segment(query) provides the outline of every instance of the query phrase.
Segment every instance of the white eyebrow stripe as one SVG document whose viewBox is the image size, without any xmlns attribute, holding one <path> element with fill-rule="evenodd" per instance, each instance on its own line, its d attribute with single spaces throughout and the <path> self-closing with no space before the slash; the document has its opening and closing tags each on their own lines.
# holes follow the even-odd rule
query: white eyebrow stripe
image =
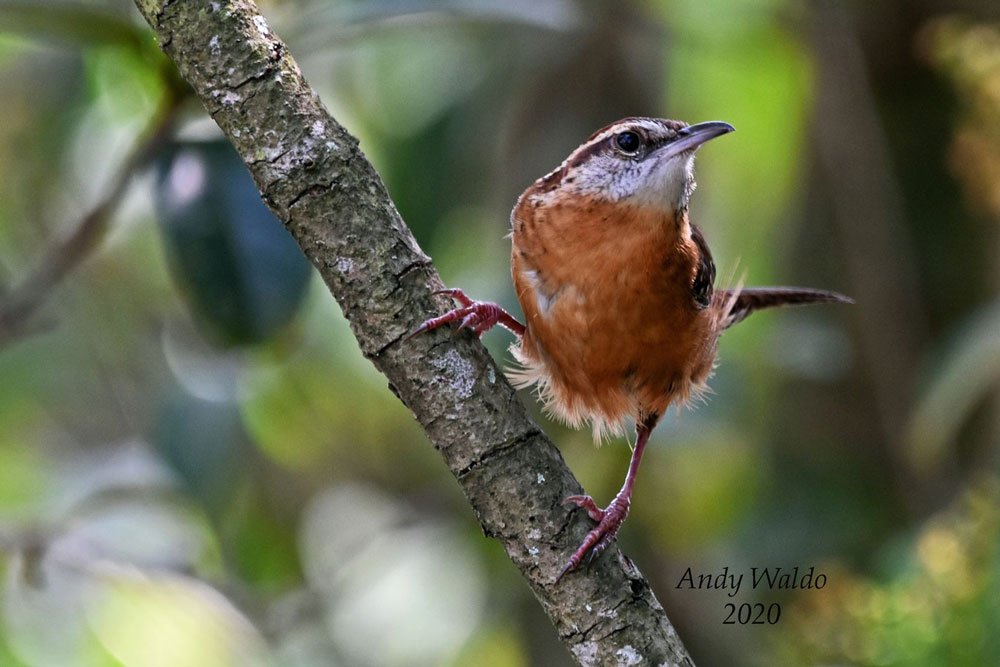
<svg viewBox="0 0 1000 667">
<path fill-rule="evenodd" d="M 579 158 L 581 154 L 594 151 L 594 147 L 606 141 L 611 137 L 623 131 L 638 128 L 645 130 L 655 137 L 663 136 L 674 132 L 674 127 L 658 119 L 643 117 L 634 117 L 613 124 L 605 128 L 586 142 L 575 149 L 556 167 L 536 181 L 536 183 L 547 183 L 561 172 L 565 173 L 569 165 Z M 544 198 L 545 189 L 542 195 Z"/>
<path fill-rule="evenodd" d="M 627 122 L 613 124 L 574 151 L 563 163 L 569 162 L 577 154 L 590 146 L 600 143 L 617 134 L 625 130 L 637 128 L 641 128 L 655 135 L 662 134 L 665 129 L 663 125 L 655 121 L 643 119 L 635 119 Z"/>
</svg>

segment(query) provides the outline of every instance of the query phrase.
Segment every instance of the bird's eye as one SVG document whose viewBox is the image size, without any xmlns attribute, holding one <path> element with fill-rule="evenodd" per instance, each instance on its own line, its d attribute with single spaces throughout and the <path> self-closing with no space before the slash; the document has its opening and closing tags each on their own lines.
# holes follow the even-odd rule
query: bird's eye
<svg viewBox="0 0 1000 667">
<path fill-rule="evenodd" d="M 638 134 L 633 131 L 625 131 L 616 135 L 614 140 L 617 148 L 626 154 L 633 155 L 637 153 L 641 144 L 641 140 Z"/>
</svg>

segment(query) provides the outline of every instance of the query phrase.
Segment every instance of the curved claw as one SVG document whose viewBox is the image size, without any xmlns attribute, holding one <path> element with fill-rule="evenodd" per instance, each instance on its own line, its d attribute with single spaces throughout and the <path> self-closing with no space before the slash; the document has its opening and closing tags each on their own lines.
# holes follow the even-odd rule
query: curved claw
<svg viewBox="0 0 1000 667">
<path fill-rule="evenodd" d="M 434 291 L 433 294 L 448 295 L 460 305 L 440 316 L 426 320 L 402 340 L 407 341 L 417 335 L 440 327 L 455 321 L 461 321 L 456 330 L 470 329 L 478 338 L 498 323 L 520 337 L 525 333 L 525 327 L 497 304 L 471 300 L 460 288 L 447 288 Z"/>
<path fill-rule="evenodd" d="M 461 318 L 469 316 L 469 306 L 454 309 L 440 316 L 426 320 L 404 338 L 405 342 L 419 334 L 432 330 Z"/>
<path fill-rule="evenodd" d="M 599 523 L 604 519 L 605 514 L 605 510 L 598 507 L 590 495 L 572 495 L 563 499 L 562 503 L 565 505 L 571 504 L 584 509 L 592 520 Z"/>
<path fill-rule="evenodd" d="M 464 307 L 470 307 L 474 302 L 459 288 L 444 288 L 439 290 L 435 290 L 432 294 L 437 295 L 447 295 L 460 303 Z"/>
<path fill-rule="evenodd" d="M 461 330 L 469 328 L 478 336 L 482 335 L 478 329 L 481 324 L 478 314 L 473 310 L 463 317 L 457 329 Z"/>
<path fill-rule="evenodd" d="M 589 553 L 587 560 L 588 567 L 597 559 L 602 552 L 606 549 L 616 537 L 618 530 L 617 527 L 614 531 L 610 531 L 603 536 L 592 548 Z"/>
<path fill-rule="evenodd" d="M 628 498 L 618 495 L 606 509 L 600 510 L 589 496 L 568 496 L 563 503 L 572 503 L 584 508 L 592 518 L 599 523 L 590 531 L 555 579 L 555 584 L 566 574 L 576 569 L 586 560 L 589 566 L 611 543 L 615 538 L 628 513 L 630 503 Z M 600 519 L 594 516 L 599 513 Z"/>
<path fill-rule="evenodd" d="M 407 342 L 416 336 L 427 331 L 431 328 L 429 325 L 432 320 L 427 320 L 419 325 L 419 326 L 405 336 L 402 340 L 403 342 Z"/>
</svg>

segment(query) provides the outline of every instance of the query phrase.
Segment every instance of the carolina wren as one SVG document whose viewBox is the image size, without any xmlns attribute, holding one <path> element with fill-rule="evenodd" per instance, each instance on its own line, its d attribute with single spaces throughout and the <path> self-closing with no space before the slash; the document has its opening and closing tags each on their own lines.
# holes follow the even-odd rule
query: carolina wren
<svg viewBox="0 0 1000 667">
<path fill-rule="evenodd" d="M 597 440 L 609 434 L 622 434 L 627 420 L 635 421 L 636 439 L 623 487 L 606 508 L 599 508 L 590 496 L 571 496 L 565 501 L 584 509 L 596 524 L 555 580 L 602 552 L 615 537 L 629 510 L 634 482 L 649 435 L 669 405 L 685 403 L 704 390 L 715 362 L 718 339 L 723 331 L 759 309 L 780 305 L 852 300 L 834 292 L 796 288 L 715 289 L 715 265 L 702 232 L 688 220 L 689 200 L 695 188 L 693 169 L 695 152 L 705 142 L 735 130 L 730 124 L 714 121 L 692 125 L 672 120 L 631 116 L 595 132 L 556 169 L 535 182 L 519 198 L 512 212 L 512 278 L 526 321 L 523 325 L 496 304 L 471 300 L 459 289 L 444 290 L 460 307 L 423 323 L 411 336 L 456 321 L 480 336 L 498 323 L 518 336 L 510 351 L 519 366 L 507 372 L 515 387 L 535 387 L 548 412 L 576 428 L 589 423 Z"/>
</svg>

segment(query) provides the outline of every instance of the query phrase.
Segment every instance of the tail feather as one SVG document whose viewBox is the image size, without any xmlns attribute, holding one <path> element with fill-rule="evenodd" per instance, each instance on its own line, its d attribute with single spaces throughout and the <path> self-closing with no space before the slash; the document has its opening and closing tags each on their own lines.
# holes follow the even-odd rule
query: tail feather
<svg viewBox="0 0 1000 667">
<path fill-rule="evenodd" d="M 738 288 L 717 290 L 715 297 L 727 312 L 723 324 L 723 330 L 741 321 L 757 310 L 788 305 L 800 305 L 823 302 L 855 303 L 850 297 L 832 291 L 792 287 L 763 287 L 759 288 Z"/>
</svg>

